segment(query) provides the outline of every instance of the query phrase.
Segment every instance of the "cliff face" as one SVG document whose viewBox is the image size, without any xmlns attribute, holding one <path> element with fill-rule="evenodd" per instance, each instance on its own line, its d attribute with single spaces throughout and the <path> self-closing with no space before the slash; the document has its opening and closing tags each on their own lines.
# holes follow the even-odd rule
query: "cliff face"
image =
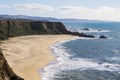
<svg viewBox="0 0 120 80">
<path fill-rule="evenodd" d="M 33 32 L 34 31 L 36 32 L 34 33 L 41 34 L 66 34 L 64 33 L 68 32 L 65 28 L 63 24 L 59 22 L 41 22 L 35 21 L 37 22 L 30 22 L 30 24 Z"/>
<path fill-rule="evenodd" d="M 65 27 L 61 22 L 43 22 L 39 21 L 23 20 L 16 20 L 12 19 L 8 20 L 7 19 L 3 19 L 1 20 L 0 21 L 0 40 L 3 40 L 9 38 L 7 37 L 12 37 L 26 35 L 34 35 L 38 34 L 36 35 L 43 34 L 67 34 L 74 35 L 82 37 L 95 37 L 91 35 L 82 34 L 84 33 L 72 32 L 68 31 Z"/>
<path fill-rule="evenodd" d="M 63 24 L 59 22 L 45 22 L 35 21 L 21 20 L 0 20 L 0 39 L 3 40 L 8 38 L 9 37 L 19 36 L 24 35 L 28 35 L 43 34 L 64 34 L 69 32 L 65 29 L 65 28 Z"/>
<path fill-rule="evenodd" d="M 21 78 L 16 75 L 9 66 L 6 60 L 1 51 L 0 49 L 0 80 L 25 80 Z"/>
</svg>

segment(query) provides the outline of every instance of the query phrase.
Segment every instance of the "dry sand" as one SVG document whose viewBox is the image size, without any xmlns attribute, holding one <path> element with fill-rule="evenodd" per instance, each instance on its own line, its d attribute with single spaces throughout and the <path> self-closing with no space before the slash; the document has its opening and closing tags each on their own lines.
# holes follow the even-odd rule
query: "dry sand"
<svg viewBox="0 0 120 80">
<path fill-rule="evenodd" d="M 59 41 L 64 40 L 70 39 L 72 38 L 76 38 L 75 36 L 65 35 L 35 35 L 33 36 L 25 36 L 10 38 L 10 39 L 3 42 L 1 46 L 3 50 L 3 54 L 4 54 L 9 64 L 12 68 L 16 74 L 20 76 L 26 80 L 41 80 L 40 74 L 39 72 L 40 68 L 44 68 L 49 62 L 55 59 L 51 52 L 49 48 L 49 46 Z"/>
</svg>

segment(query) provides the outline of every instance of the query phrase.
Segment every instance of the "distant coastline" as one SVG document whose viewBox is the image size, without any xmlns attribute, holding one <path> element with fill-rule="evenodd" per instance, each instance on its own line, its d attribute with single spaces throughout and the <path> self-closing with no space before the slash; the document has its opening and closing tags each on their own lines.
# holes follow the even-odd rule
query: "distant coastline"
<svg viewBox="0 0 120 80">
<path fill-rule="evenodd" d="M 18 19 L 22 20 L 20 19 L 29 20 L 40 21 L 49 22 L 47 21 L 52 22 L 120 22 L 120 21 L 113 21 L 109 20 L 111 21 L 107 20 L 99 20 L 95 19 L 97 20 L 93 19 L 84 19 L 70 18 L 61 18 L 57 19 L 59 18 L 49 17 L 42 17 L 34 16 L 20 15 L 12 15 L 4 14 L 0 14 L 0 19 Z"/>
</svg>

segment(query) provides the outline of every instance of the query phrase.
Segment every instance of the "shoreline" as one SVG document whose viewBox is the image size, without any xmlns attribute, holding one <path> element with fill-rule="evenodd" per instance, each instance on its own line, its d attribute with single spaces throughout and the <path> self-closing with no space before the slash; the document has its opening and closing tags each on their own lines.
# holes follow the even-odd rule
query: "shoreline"
<svg viewBox="0 0 120 80">
<path fill-rule="evenodd" d="M 24 36 L 11 38 L 9 40 L 3 41 L 2 45 L 1 46 L 3 50 L 3 53 L 9 64 L 15 73 L 19 76 L 25 79 L 26 80 L 42 80 L 40 76 L 39 69 L 40 71 L 40 67 L 42 69 L 48 65 L 51 61 L 55 60 L 55 58 L 51 50 L 50 51 L 50 46 L 57 43 L 57 42 L 71 39 L 76 38 L 77 38 L 76 36 L 66 35 L 32 35 L 28 36 Z"/>
<path fill-rule="evenodd" d="M 55 65 L 59 64 L 59 62 L 61 62 L 59 59 L 59 58 L 61 58 L 61 56 L 59 56 L 59 53 L 60 53 L 60 55 L 62 54 L 63 55 L 64 50 L 63 52 L 57 50 L 55 50 L 58 49 L 58 46 L 61 46 L 62 44 L 66 43 L 66 42 L 73 41 L 78 39 L 82 39 L 80 37 L 71 38 L 72 39 L 62 40 L 62 41 L 57 42 L 49 46 L 50 51 L 51 50 L 51 52 L 55 58 L 55 59 L 47 64 L 42 70 L 40 70 L 40 73 L 42 75 L 42 80 L 50 80 L 48 78 L 51 73 L 51 72 L 53 73 L 54 71 L 49 70 L 49 68 L 53 67 Z M 57 53 L 56 51 L 58 51 Z M 57 47 L 57 48 L 56 48 Z"/>
</svg>

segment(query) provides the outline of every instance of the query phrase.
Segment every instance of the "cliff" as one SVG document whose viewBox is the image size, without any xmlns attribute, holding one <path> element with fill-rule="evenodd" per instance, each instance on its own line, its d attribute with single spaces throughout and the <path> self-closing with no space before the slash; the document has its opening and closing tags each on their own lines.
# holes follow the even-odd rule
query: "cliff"
<svg viewBox="0 0 120 80">
<path fill-rule="evenodd" d="M 8 38 L 9 37 L 20 36 L 24 35 L 28 35 L 43 34 L 59 34 L 66 33 L 67 31 L 62 23 L 58 22 L 43 22 L 37 21 L 23 20 L 0 20 L 0 39 L 3 40 Z"/>
<path fill-rule="evenodd" d="M 3 55 L 1 49 L 0 52 L 0 80 L 25 80 L 21 78 L 15 74 L 9 66 L 4 56 Z"/>
<path fill-rule="evenodd" d="M 84 33 L 72 32 L 68 31 L 65 27 L 61 22 L 44 22 L 38 21 L 26 20 L 22 20 L 8 19 L 10 20 L 5 19 L 1 19 L 0 22 L 0 40 L 3 40 L 9 38 L 7 37 L 12 37 L 26 35 L 32 35 L 47 34 L 68 34 L 75 35 L 83 37 L 94 37 L 94 36 L 83 34 Z"/>
</svg>

